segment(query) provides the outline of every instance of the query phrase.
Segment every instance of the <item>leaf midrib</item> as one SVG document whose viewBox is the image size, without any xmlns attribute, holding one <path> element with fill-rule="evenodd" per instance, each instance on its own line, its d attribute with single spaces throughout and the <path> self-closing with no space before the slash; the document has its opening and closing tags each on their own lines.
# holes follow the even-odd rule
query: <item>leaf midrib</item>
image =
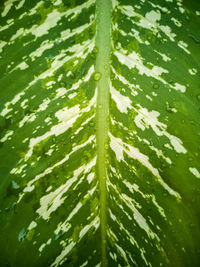
<svg viewBox="0 0 200 267">
<path fill-rule="evenodd" d="M 99 179 L 100 195 L 100 211 L 101 233 L 101 251 L 102 259 L 101 266 L 103 267 L 107 265 L 106 254 L 106 226 L 107 222 L 106 217 L 106 190 L 107 192 L 106 181 L 107 174 L 106 165 L 106 146 L 108 142 L 109 110 L 109 83 L 110 71 L 109 64 L 110 60 L 111 42 L 111 20 L 112 4 L 111 0 L 96 0 L 96 37 L 95 44 L 98 50 L 96 61 L 95 72 L 101 72 L 101 78 L 96 82 L 97 90 L 97 100 L 96 119 L 96 123 L 97 131 L 96 129 L 97 147 L 97 174 Z"/>
</svg>

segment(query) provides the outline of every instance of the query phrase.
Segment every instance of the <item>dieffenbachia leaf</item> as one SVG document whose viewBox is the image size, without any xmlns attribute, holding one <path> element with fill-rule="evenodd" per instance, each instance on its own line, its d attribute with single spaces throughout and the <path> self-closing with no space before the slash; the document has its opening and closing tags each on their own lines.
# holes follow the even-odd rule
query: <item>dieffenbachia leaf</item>
<svg viewBox="0 0 200 267">
<path fill-rule="evenodd" d="M 200 99 L 200 2 L 196 0 L 87 0 L 55 0 L 51 1 L 8 0 L 1 1 L 0 12 L 0 172 L 1 179 L 0 192 L 0 233 L 1 241 L 0 266 L 54 266 L 146 266 L 195 267 L 200 265 L 200 158 L 200 125 L 199 121 Z"/>
</svg>

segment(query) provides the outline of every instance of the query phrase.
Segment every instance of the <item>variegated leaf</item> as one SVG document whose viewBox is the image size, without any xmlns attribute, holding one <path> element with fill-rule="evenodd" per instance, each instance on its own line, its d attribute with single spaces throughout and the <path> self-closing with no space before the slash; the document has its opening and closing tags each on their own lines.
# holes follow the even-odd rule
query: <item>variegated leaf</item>
<svg viewBox="0 0 200 267">
<path fill-rule="evenodd" d="M 58 0 L 48 1 L 9 0 L 1 2 L 0 11 L 0 159 L 1 192 L 0 209 L 1 243 L 0 266 L 54 266 L 150 266 L 195 267 L 200 265 L 200 165 L 199 160 L 200 142 L 200 125 L 199 120 L 200 102 L 200 4 L 198 0 L 118 0 Z"/>
</svg>

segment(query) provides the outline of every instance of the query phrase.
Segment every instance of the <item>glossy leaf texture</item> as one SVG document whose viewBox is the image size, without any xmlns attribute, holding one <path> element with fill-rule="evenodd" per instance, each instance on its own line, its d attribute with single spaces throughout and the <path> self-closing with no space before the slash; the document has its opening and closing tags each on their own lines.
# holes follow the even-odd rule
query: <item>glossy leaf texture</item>
<svg viewBox="0 0 200 267">
<path fill-rule="evenodd" d="M 143 266 L 198 267 L 200 263 L 200 130 L 200 4 L 198 0 L 118 0 L 61 0 L 47 1 L 9 0 L 3 2 L 0 7 L 0 182 L 0 266 L 42 266 Z"/>
</svg>

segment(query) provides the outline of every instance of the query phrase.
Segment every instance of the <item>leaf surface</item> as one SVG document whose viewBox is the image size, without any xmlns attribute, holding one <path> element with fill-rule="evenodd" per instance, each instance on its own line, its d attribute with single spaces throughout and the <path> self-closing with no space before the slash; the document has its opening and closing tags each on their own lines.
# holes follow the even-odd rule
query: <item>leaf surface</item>
<svg viewBox="0 0 200 267">
<path fill-rule="evenodd" d="M 108 0 L 61 0 L 49 1 L 7 0 L 0 5 L 0 86 L 0 174 L 1 178 L 0 193 L 1 266 L 153 266 L 195 267 L 200 265 L 200 166 L 199 162 L 200 144 L 199 104 L 200 100 L 200 37 L 199 33 L 200 21 L 200 3 L 196 0 L 189 1 L 173 0 L 152 1 Z"/>
</svg>

